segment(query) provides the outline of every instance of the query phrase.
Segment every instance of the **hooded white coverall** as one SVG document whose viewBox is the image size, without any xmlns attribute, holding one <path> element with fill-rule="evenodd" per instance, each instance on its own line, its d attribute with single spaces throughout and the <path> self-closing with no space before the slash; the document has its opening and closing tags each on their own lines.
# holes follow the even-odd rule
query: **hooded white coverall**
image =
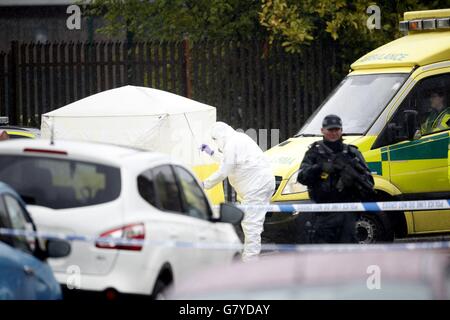
<svg viewBox="0 0 450 320">
<path fill-rule="evenodd" d="M 275 189 L 275 179 L 268 160 L 258 145 L 248 135 L 236 131 L 224 122 L 217 122 L 213 127 L 211 133 L 212 138 L 223 155 L 222 160 L 216 150 L 212 156 L 217 160 L 221 160 L 220 169 L 203 182 L 205 189 L 210 189 L 228 177 L 230 183 L 242 200 L 241 203 L 245 205 L 268 205 Z M 243 261 L 246 261 L 257 256 L 260 252 L 261 248 L 261 235 L 265 218 L 266 211 L 258 209 L 246 209 L 241 224 L 245 237 L 244 249 L 242 257 Z"/>
</svg>

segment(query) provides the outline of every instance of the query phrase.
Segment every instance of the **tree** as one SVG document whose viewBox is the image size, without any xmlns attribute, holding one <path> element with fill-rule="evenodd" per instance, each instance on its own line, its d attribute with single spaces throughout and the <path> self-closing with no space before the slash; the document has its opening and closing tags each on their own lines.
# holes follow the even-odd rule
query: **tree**
<svg viewBox="0 0 450 320">
<path fill-rule="evenodd" d="M 449 0 L 433 1 L 407 0 L 397 1 L 384 0 L 375 2 L 370 0 L 356 0 L 352 1 L 338 0 L 262 0 L 262 9 L 259 15 L 260 23 L 268 29 L 270 41 L 280 40 L 288 52 L 300 52 L 302 47 L 317 39 L 331 39 L 341 45 L 345 56 L 357 57 L 368 51 L 400 36 L 398 26 L 405 11 L 445 8 L 449 6 Z M 378 5 L 381 11 L 381 30 L 369 29 L 366 22 L 369 17 L 366 9 L 371 5 Z"/>
<path fill-rule="evenodd" d="M 134 0 L 97 0 L 89 1 L 83 0 L 85 15 L 103 16 L 106 25 L 97 31 L 112 36 L 123 35 L 127 32 L 133 32 L 135 40 L 182 40 L 187 34 L 191 40 L 206 39 L 245 39 L 264 32 L 258 21 L 258 12 L 260 8 L 260 0 Z"/>
<path fill-rule="evenodd" d="M 349 62 L 377 47 L 400 36 L 398 25 L 406 11 L 446 8 L 450 5 L 449 0 L 436 0 L 432 1 L 418 0 L 379 0 L 375 2 L 371 0 L 355 0 L 351 1 L 339 0 L 91 0 L 79 0 L 85 3 L 84 14 L 103 16 L 106 22 L 105 26 L 97 31 L 113 36 L 129 33 L 133 34 L 135 40 L 180 40 L 187 36 L 192 40 L 209 39 L 228 39 L 241 40 L 259 37 L 268 39 L 270 43 L 279 40 L 287 52 L 301 52 L 303 47 L 317 40 L 333 43 L 339 47 L 340 57 Z M 370 16 L 366 9 L 371 5 L 379 5 L 381 16 L 381 28 L 369 30 L 366 23 Z"/>
</svg>

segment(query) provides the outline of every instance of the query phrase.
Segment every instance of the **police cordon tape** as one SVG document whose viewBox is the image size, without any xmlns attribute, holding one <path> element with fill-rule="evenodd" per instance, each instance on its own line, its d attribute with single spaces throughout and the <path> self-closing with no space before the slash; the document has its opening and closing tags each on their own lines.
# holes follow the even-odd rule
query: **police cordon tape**
<svg viewBox="0 0 450 320">
<path fill-rule="evenodd" d="M 0 228 L 0 235 L 4 236 L 23 237 L 30 237 L 48 240 L 61 240 L 87 242 L 95 244 L 110 245 L 112 248 L 114 245 L 127 246 L 160 246 L 187 249 L 231 250 L 238 251 L 243 250 L 244 246 L 240 243 L 198 242 L 191 242 L 171 240 L 140 240 L 123 238 L 97 237 L 72 234 L 41 232 L 26 230 Z M 376 244 L 280 244 L 261 244 L 261 251 L 272 252 L 343 252 L 370 251 L 429 250 L 449 250 L 450 254 L 450 241 L 438 241 L 434 242 L 408 243 Z"/>
<path fill-rule="evenodd" d="M 267 212 L 274 212 L 291 213 L 295 214 L 299 212 L 369 212 L 376 213 L 382 211 L 396 211 L 441 210 L 450 209 L 450 200 L 442 199 L 436 200 L 395 201 L 387 202 L 368 202 L 336 203 L 314 204 L 316 203 L 293 204 L 249 205 L 234 204 L 239 208 L 245 211 L 249 209 L 263 210 Z M 72 234 L 54 233 L 25 230 L 0 228 L 0 235 L 9 236 L 36 237 L 42 239 L 58 239 L 70 241 L 76 241 L 96 243 L 104 245 L 137 246 L 149 245 L 182 248 L 210 249 L 221 250 L 243 250 L 243 244 L 218 243 L 210 242 L 189 242 L 173 240 L 150 240 L 146 239 L 142 240 L 122 238 L 100 237 Z M 374 250 L 405 250 L 428 249 L 450 249 L 450 241 L 442 241 L 438 242 L 410 243 L 376 244 L 351 244 L 341 245 L 335 244 L 331 245 L 327 244 L 262 244 L 261 250 L 266 251 L 278 251 L 282 252 L 291 251 L 299 252 L 320 251 L 337 251 Z"/>
<path fill-rule="evenodd" d="M 337 203 L 324 203 L 320 204 L 314 203 L 288 204 L 253 205 L 234 204 L 239 208 L 243 210 L 263 210 L 267 212 L 295 213 L 302 212 L 369 212 L 392 211 L 406 211 L 441 210 L 450 209 L 450 200 L 441 199 L 439 200 L 425 200 L 403 201 L 371 202 L 359 202 Z"/>
</svg>

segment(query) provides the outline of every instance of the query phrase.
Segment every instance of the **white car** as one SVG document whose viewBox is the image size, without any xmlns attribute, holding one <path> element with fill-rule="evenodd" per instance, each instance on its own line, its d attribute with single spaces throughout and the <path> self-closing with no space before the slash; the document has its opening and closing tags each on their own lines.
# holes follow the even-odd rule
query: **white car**
<svg viewBox="0 0 450 320">
<path fill-rule="evenodd" d="M 145 240 L 143 244 L 128 246 L 102 242 L 72 241 L 72 254 L 66 258 L 50 261 L 55 276 L 67 294 L 73 292 L 67 288 L 76 288 L 113 298 L 126 294 L 135 294 L 157 296 L 169 285 L 174 284 L 191 273 L 207 265 L 229 263 L 239 254 L 238 249 L 241 243 L 231 223 L 238 223 L 242 217 L 242 211 L 234 207 L 222 206 L 220 213 L 213 214 L 210 203 L 190 170 L 164 155 L 130 148 L 94 143 L 67 141 L 56 141 L 53 145 L 47 140 L 23 140 L 0 142 L 0 180 L 9 184 L 23 197 L 40 231 L 55 232 L 93 237 L 107 237 Z M 173 246 L 174 241 L 205 244 L 229 244 L 236 249 L 202 249 L 185 246 Z"/>
</svg>

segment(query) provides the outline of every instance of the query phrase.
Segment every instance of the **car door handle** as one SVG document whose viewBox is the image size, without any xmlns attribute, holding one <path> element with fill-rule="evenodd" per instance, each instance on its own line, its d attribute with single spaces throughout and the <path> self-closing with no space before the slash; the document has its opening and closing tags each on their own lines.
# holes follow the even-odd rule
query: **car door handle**
<svg viewBox="0 0 450 320">
<path fill-rule="evenodd" d="M 24 265 L 23 270 L 26 275 L 30 276 L 34 276 L 35 274 L 35 272 L 33 268 L 27 265 Z"/>
<path fill-rule="evenodd" d="M 207 236 L 205 235 L 199 235 L 199 240 L 202 241 L 206 241 L 207 240 Z"/>
<path fill-rule="evenodd" d="M 178 235 L 174 234 L 170 234 L 169 237 L 170 240 L 178 240 L 179 236 L 178 238 Z"/>
</svg>

